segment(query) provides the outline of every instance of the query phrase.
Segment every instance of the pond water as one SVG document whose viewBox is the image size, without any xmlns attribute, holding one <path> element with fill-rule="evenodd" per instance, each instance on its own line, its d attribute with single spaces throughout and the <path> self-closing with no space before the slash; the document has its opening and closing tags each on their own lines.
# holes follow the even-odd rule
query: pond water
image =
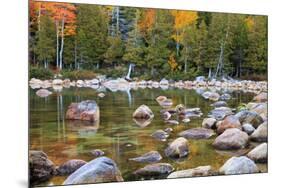
<svg viewBox="0 0 281 188">
<path fill-rule="evenodd" d="M 104 151 L 106 156 L 113 159 L 117 164 L 125 181 L 141 180 L 131 174 L 136 170 L 147 164 L 127 160 L 130 158 L 136 157 L 150 151 L 155 150 L 161 154 L 163 158 L 160 162 L 165 162 L 169 163 L 177 170 L 181 170 L 206 165 L 210 165 L 215 169 L 219 169 L 227 159 L 240 152 L 225 152 L 217 151 L 211 146 L 215 138 L 200 140 L 195 140 L 189 139 L 190 153 L 188 157 L 179 161 L 174 160 L 166 157 L 164 151 L 168 143 L 178 137 L 178 133 L 189 128 L 200 127 L 204 118 L 212 108 L 210 105 L 212 102 L 205 100 L 194 90 L 189 90 L 172 88 L 167 90 L 157 89 L 145 89 L 131 90 L 130 93 L 118 91 L 116 92 L 105 91 L 105 98 L 99 98 L 96 90 L 89 88 L 65 88 L 60 92 L 55 92 L 46 98 L 40 98 L 35 94 L 36 90 L 30 89 L 29 107 L 30 111 L 30 137 L 29 142 L 30 146 L 30 150 L 43 150 L 57 166 L 71 159 L 81 159 L 88 161 L 95 159 L 91 153 L 92 149 L 100 149 Z M 183 104 L 189 108 L 200 107 L 204 115 L 200 118 L 194 118 L 187 124 L 181 123 L 178 125 L 167 125 L 160 117 L 160 110 L 162 109 L 154 99 L 160 95 L 164 95 L 173 100 L 174 105 Z M 78 121 L 69 121 L 64 118 L 67 108 L 72 102 L 79 102 L 84 100 L 95 100 L 100 108 L 100 121 L 97 129 L 88 130 L 83 128 L 84 122 Z M 151 108 L 155 115 L 151 123 L 147 126 L 142 128 L 135 123 L 132 118 L 133 111 L 144 103 Z M 229 106 L 235 108 L 241 103 L 246 103 L 252 100 L 254 94 L 240 91 L 231 92 L 232 99 L 228 102 Z M 164 129 L 171 126 L 174 130 L 166 142 L 158 141 L 151 137 L 152 133 L 159 129 Z M 39 185 L 61 185 L 66 177 L 60 176 L 55 176 L 51 180 Z M 267 171 L 267 166 L 261 165 L 263 171 Z"/>
</svg>

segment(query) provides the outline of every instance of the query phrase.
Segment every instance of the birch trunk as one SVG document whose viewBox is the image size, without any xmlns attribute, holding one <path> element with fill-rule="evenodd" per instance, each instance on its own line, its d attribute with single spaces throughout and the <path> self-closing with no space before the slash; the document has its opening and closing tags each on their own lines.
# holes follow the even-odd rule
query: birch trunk
<svg viewBox="0 0 281 188">
<path fill-rule="evenodd" d="M 59 64 L 60 70 L 62 70 L 63 62 L 63 56 L 64 42 L 64 18 L 62 19 L 61 34 L 61 42 L 60 57 L 60 63 Z"/>
<path fill-rule="evenodd" d="M 56 67 L 58 70 L 59 66 L 59 25 L 57 20 L 56 22 Z"/>
</svg>

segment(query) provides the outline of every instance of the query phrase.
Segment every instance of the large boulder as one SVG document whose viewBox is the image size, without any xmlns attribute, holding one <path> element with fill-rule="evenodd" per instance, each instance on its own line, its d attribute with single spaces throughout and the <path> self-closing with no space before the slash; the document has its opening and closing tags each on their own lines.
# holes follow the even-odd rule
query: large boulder
<svg viewBox="0 0 281 188">
<path fill-rule="evenodd" d="M 205 118 L 204 120 L 203 118 L 202 126 L 203 128 L 207 128 L 210 129 L 215 128 L 216 123 L 216 119 L 214 118 Z"/>
<path fill-rule="evenodd" d="M 105 157 L 101 157 L 91 161 L 84 165 L 73 173 L 64 181 L 63 185 L 81 184 L 94 183 L 115 182 L 117 182 L 124 181 L 120 172 L 116 164 L 112 159 Z"/>
<path fill-rule="evenodd" d="M 174 158 L 181 158 L 187 156 L 189 152 L 188 143 L 188 141 L 184 138 L 183 137 L 179 137 L 171 143 L 169 145 L 165 150 L 165 152 L 166 156 Z"/>
<path fill-rule="evenodd" d="M 250 138 L 252 141 L 261 142 L 266 142 L 268 138 L 268 126 L 267 121 L 263 123 L 251 134 Z"/>
<path fill-rule="evenodd" d="M 69 106 L 67 111 L 66 114 L 66 119 L 73 120 L 81 120 L 94 122 L 99 121 L 100 117 L 100 113 L 99 108 L 97 104 L 94 100 L 86 100 L 88 101 L 83 101 L 79 103 L 73 103 Z"/>
<path fill-rule="evenodd" d="M 228 116 L 218 125 L 217 130 L 218 134 L 224 133 L 223 132 L 227 129 L 232 128 L 236 128 L 241 129 L 241 125 L 239 120 L 236 116 L 232 115 L 231 115 L 229 116 Z"/>
<path fill-rule="evenodd" d="M 172 172 L 167 178 L 169 179 L 172 178 L 181 178 L 192 177 L 207 176 L 212 175 L 213 171 L 211 167 L 212 166 L 201 166 L 191 169 L 184 170 Z"/>
<path fill-rule="evenodd" d="M 248 142 L 248 135 L 244 132 L 243 132 L 239 129 L 235 128 L 232 128 L 225 130 L 222 134 L 217 137 L 214 142 L 213 145 L 216 149 L 224 150 L 239 149 L 245 148 Z"/>
<path fill-rule="evenodd" d="M 143 162 L 152 163 L 160 161 L 162 158 L 162 157 L 158 151 L 151 151 L 149 152 L 144 154 L 138 157 L 134 158 L 130 158 L 129 160 L 139 162 Z"/>
<path fill-rule="evenodd" d="M 76 171 L 78 169 L 82 166 L 86 164 L 88 162 L 86 162 L 82 160 L 77 159 L 74 159 L 70 160 L 66 162 L 57 168 L 56 170 L 59 176 L 60 175 L 69 175 Z"/>
<path fill-rule="evenodd" d="M 202 128 L 193 128 L 191 129 L 190 129 L 180 132 L 178 135 L 185 138 L 190 139 L 207 139 L 213 136 L 214 135 L 215 135 L 214 131 L 210 129 Z"/>
<path fill-rule="evenodd" d="M 37 91 L 36 90 L 36 95 L 40 97 L 44 98 L 52 94 L 53 93 L 46 89 L 41 89 Z"/>
<path fill-rule="evenodd" d="M 253 100 L 259 102 L 267 102 L 268 98 L 268 94 L 264 92 L 261 93 L 256 96 L 255 96 Z"/>
<path fill-rule="evenodd" d="M 145 105 L 141 105 L 141 106 L 137 108 L 133 114 L 133 118 L 140 119 L 150 119 L 154 117 L 154 114 L 153 113 L 149 107 Z"/>
<path fill-rule="evenodd" d="M 156 176 L 163 175 L 171 173 L 174 169 L 173 166 L 167 163 L 156 163 L 154 164 L 146 165 L 146 166 L 142 168 L 135 171 L 134 174 L 141 176 Z"/>
<path fill-rule="evenodd" d="M 268 147 L 267 143 L 263 143 L 257 146 L 246 155 L 251 159 L 256 162 L 261 163 L 267 162 L 268 156 Z"/>
<path fill-rule="evenodd" d="M 63 85 L 63 80 L 59 79 L 54 79 L 52 82 L 53 85 Z"/>
<path fill-rule="evenodd" d="M 32 184 L 49 180 L 53 175 L 55 171 L 55 167 L 54 163 L 50 160 L 49 160 L 47 155 L 42 151 L 37 151 L 31 150 L 33 151 L 29 151 L 29 169 L 31 185 Z"/>
<path fill-rule="evenodd" d="M 209 115 L 208 116 L 216 119 L 217 120 L 223 120 L 225 117 L 233 114 L 232 109 L 228 107 L 219 107 L 214 109 L 209 113 Z"/>
<path fill-rule="evenodd" d="M 169 85 L 169 81 L 164 78 L 160 81 L 160 85 L 168 86 Z"/>
<path fill-rule="evenodd" d="M 255 173 L 259 172 L 259 170 L 255 163 L 250 159 L 248 157 L 242 156 L 240 157 L 233 157 L 226 161 L 223 166 L 219 169 L 219 172 L 222 174 L 229 175 L 242 174 L 246 174 Z"/>
<path fill-rule="evenodd" d="M 267 103 L 248 103 L 247 106 L 248 109 L 249 107 L 250 111 L 255 112 L 260 115 L 263 119 L 263 120 L 267 120 L 267 111 L 268 113 Z"/>
<path fill-rule="evenodd" d="M 256 128 L 263 122 L 263 118 L 257 113 L 252 111 L 244 110 L 241 111 L 234 115 L 239 119 L 239 120 L 241 124 L 243 124 L 247 123 L 251 124 Z"/>
</svg>

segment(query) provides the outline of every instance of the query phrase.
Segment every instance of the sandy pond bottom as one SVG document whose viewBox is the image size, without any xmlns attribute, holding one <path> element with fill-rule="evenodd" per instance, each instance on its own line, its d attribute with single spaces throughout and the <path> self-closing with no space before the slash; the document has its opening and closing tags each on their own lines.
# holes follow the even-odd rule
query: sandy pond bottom
<svg viewBox="0 0 281 188">
<path fill-rule="evenodd" d="M 165 162 L 170 163 L 177 171 L 204 165 L 211 165 L 214 169 L 218 169 L 222 166 L 224 162 L 232 156 L 241 154 L 253 147 L 257 143 L 251 143 L 248 149 L 241 151 L 217 151 L 211 146 L 215 138 L 204 140 L 189 140 L 190 149 L 190 153 L 188 157 L 182 160 L 178 161 L 165 157 L 164 150 L 169 142 L 177 138 L 178 133 L 189 128 L 200 127 L 203 119 L 213 107 L 209 106 L 212 102 L 205 100 L 194 90 L 168 89 L 169 90 L 153 89 L 145 89 L 131 90 L 130 93 L 124 92 L 105 92 L 106 96 L 103 98 L 98 98 L 97 91 L 89 88 L 68 88 L 59 93 L 55 92 L 47 98 L 41 98 L 35 95 L 35 90 L 30 89 L 30 150 L 43 150 L 57 166 L 71 159 L 81 159 L 88 161 L 95 159 L 90 152 L 94 149 L 100 149 L 104 151 L 106 156 L 112 158 L 117 164 L 125 181 L 142 180 L 131 174 L 136 170 L 146 165 L 146 164 L 127 160 L 130 158 L 138 156 L 150 151 L 155 150 L 159 152 L 163 158 L 160 162 Z M 189 108 L 200 107 L 204 115 L 200 118 L 193 119 L 187 124 L 181 123 L 178 125 L 167 125 L 160 117 L 160 112 L 161 108 L 155 100 L 158 95 L 164 95 L 173 100 L 174 105 L 183 104 Z M 86 130 L 82 128 L 76 128 L 83 125 L 84 122 L 65 121 L 64 118 L 68 105 L 73 102 L 79 102 L 84 100 L 95 100 L 98 104 L 100 108 L 100 122 L 97 130 Z M 151 108 L 155 115 L 153 121 L 146 127 L 140 127 L 132 120 L 132 114 L 141 104 L 146 104 Z M 228 103 L 230 107 L 236 108 L 239 104 L 249 102 L 253 99 L 254 94 L 241 91 L 231 92 L 232 98 Z M 165 142 L 155 140 L 150 135 L 158 129 L 164 129 L 170 126 L 175 130 Z M 55 176 L 49 181 L 39 185 L 61 185 L 66 178 L 62 176 Z M 267 164 L 259 165 L 261 172 L 267 172 Z"/>
</svg>

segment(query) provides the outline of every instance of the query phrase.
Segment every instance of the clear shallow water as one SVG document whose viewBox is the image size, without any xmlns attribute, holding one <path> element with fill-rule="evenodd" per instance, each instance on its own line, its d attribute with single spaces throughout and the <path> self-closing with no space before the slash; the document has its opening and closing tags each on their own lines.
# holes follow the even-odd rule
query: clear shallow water
<svg viewBox="0 0 281 188">
<path fill-rule="evenodd" d="M 211 144 L 214 140 L 214 138 L 206 140 L 193 140 L 189 139 L 190 153 L 188 157 L 180 161 L 176 161 L 165 157 L 164 150 L 169 142 L 177 138 L 178 133 L 189 128 L 200 127 L 203 119 L 213 107 L 209 106 L 212 102 L 205 100 L 193 90 L 177 89 L 174 88 L 166 90 L 156 89 L 145 89 L 131 90 L 130 95 L 125 92 L 105 92 L 106 96 L 102 98 L 97 97 L 97 91 L 89 88 L 68 88 L 59 93 L 53 92 L 53 94 L 46 98 L 40 98 L 35 94 L 36 90 L 30 89 L 30 150 L 43 150 L 57 166 L 71 159 L 82 159 L 88 161 L 95 159 L 90 152 L 94 149 L 100 149 L 104 151 L 106 156 L 112 158 L 117 164 L 122 174 L 125 181 L 140 180 L 131 173 L 147 164 L 144 163 L 138 163 L 127 159 L 138 156 L 150 151 L 156 150 L 161 154 L 163 158 L 160 162 L 168 162 L 177 170 L 182 170 L 199 166 L 210 165 L 215 169 L 219 169 L 227 159 L 244 151 L 238 152 L 223 152 L 214 150 Z M 173 100 L 174 105 L 183 104 L 189 108 L 200 107 L 204 114 L 201 118 L 191 119 L 191 122 L 187 124 L 180 123 L 179 125 L 167 125 L 160 117 L 160 110 L 162 109 L 154 99 L 160 95 L 164 95 Z M 68 121 L 64 119 L 67 108 L 72 102 L 79 102 L 83 100 L 95 100 L 100 108 L 100 122 L 93 129 L 85 128 L 85 122 L 79 121 Z M 142 104 L 148 105 L 154 113 L 155 117 L 149 125 L 143 128 L 138 126 L 132 119 L 132 113 Z M 241 92 L 232 92 L 232 99 L 228 102 L 229 106 L 235 108 L 241 103 L 246 103 L 252 100 L 254 95 L 250 93 L 245 93 Z M 155 140 L 150 135 L 158 129 L 164 129 L 170 126 L 175 130 L 165 142 Z M 58 176 L 51 179 L 52 180 L 39 185 L 61 185 L 66 177 Z M 267 165 L 259 165 L 262 171 L 267 171 Z"/>
</svg>

